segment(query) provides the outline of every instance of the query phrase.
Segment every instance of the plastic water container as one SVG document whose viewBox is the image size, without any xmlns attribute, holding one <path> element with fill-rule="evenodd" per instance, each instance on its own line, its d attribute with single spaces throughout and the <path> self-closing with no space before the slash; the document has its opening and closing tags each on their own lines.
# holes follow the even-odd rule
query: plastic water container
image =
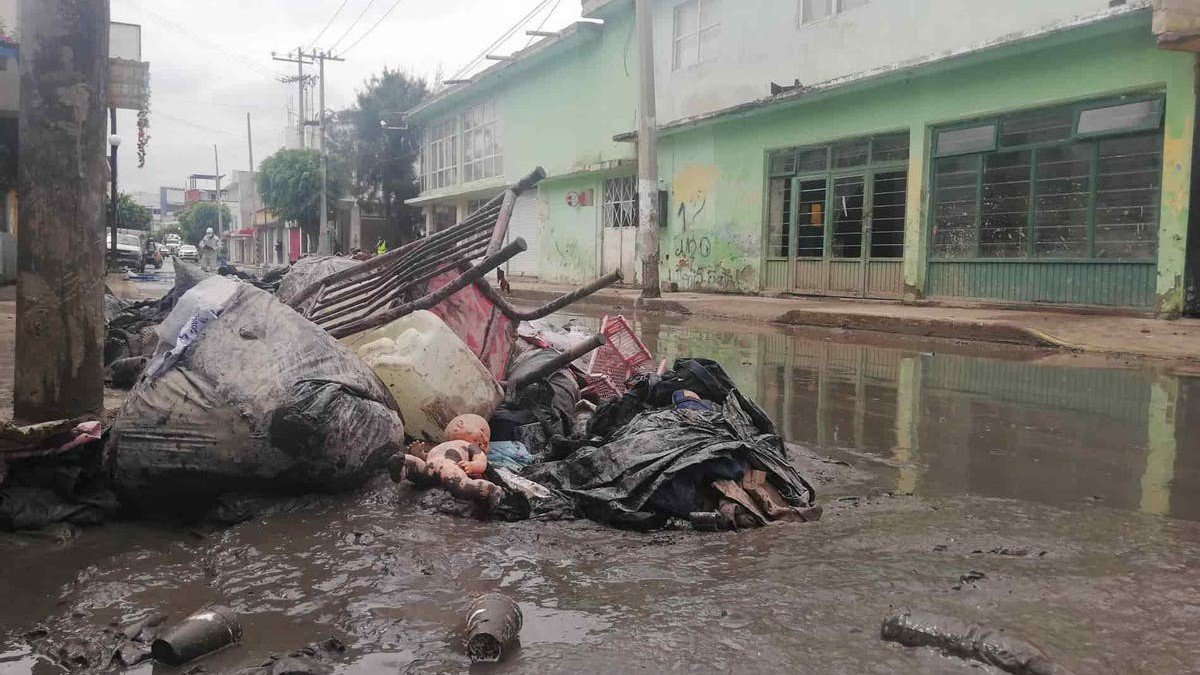
<svg viewBox="0 0 1200 675">
<path fill-rule="evenodd" d="M 407 436 L 441 443 L 446 425 L 459 414 L 473 413 L 489 419 L 503 398 L 502 390 L 490 372 L 455 333 L 438 317 L 429 311 L 421 310 L 377 328 L 344 338 L 342 342 L 355 351 L 391 392 L 399 406 Z"/>
</svg>

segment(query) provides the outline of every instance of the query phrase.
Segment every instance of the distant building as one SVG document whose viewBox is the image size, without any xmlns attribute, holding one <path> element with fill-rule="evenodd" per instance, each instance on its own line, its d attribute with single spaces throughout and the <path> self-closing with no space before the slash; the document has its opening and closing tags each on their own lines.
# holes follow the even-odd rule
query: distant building
<svg viewBox="0 0 1200 675">
<path fill-rule="evenodd" d="M 1200 227 L 1189 228 L 1200 192 L 1200 153 L 1194 152 L 1198 103 L 1197 66 L 1200 26 L 1195 0 L 904 0 L 666 0 L 653 3 L 660 204 L 661 280 L 682 290 L 1117 307 L 1170 316 L 1200 309 L 1200 241 Z M 548 177 L 513 209 L 508 232 L 524 238 L 530 249 L 509 262 L 510 271 L 577 283 L 620 268 L 630 283 L 640 276 L 637 200 L 637 50 L 631 0 L 582 0 L 583 16 L 604 22 L 577 23 L 445 89 L 406 115 L 423 130 L 420 195 L 408 203 L 423 207 L 429 232 L 451 225 L 540 164 Z"/>
<path fill-rule="evenodd" d="M 0 0 L 0 36 L 0 283 L 14 280 L 16 276 L 17 195 L 16 188 L 17 160 L 17 136 L 20 82 L 18 62 L 18 47 L 8 39 L 18 34 L 18 0 Z"/>
<path fill-rule="evenodd" d="M 184 188 L 168 187 L 164 186 L 159 188 L 159 210 L 162 217 L 165 220 L 175 217 L 186 208 L 187 204 L 185 198 L 186 192 Z"/>
</svg>

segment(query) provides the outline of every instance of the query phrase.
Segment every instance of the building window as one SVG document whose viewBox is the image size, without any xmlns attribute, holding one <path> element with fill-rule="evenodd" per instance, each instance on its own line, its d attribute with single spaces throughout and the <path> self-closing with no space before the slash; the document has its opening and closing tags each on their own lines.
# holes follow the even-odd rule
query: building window
<svg viewBox="0 0 1200 675">
<path fill-rule="evenodd" d="M 463 159 L 463 182 L 470 182 L 501 175 L 503 171 L 501 146 L 499 138 L 499 123 L 494 101 L 467 108 L 462 117 Z"/>
<path fill-rule="evenodd" d="M 604 180 L 602 215 L 602 225 L 607 228 L 638 227 L 638 209 L 637 180 L 635 175 Z"/>
<path fill-rule="evenodd" d="M 720 23 L 717 16 L 719 0 L 689 0 L 674 8 L 674 53 L 673 66 L 676 70 L 689 67 L 715 57 L 717 53 L 717 41 L 720 31 Z"/>
<path fill-rule="evenodd" d="M 800 0 L 800 23 L 804 25 L 811 24 L 868 4 L 870 0 Z"/>
<path fill-rule="evenodd" d="M 769 157 L 767 244 L 769 258 L 859 258 L 882 259 L 902 257 L 907 193 L 908 131 L 773 152 Z"/>
<path fill-rule="evenodd" d="M 1147 261 L 1156 257 L 1163 136 L 1161 131 L 1163 104 L 1161 97 L 1089 103 L 1017 113 L 935 132 L 930 233 L 931 256 L 935 259 L 1093 259 Z"/>
<path fill-rule="evenodd" d="M 458 151 L 458 117 L 450 117 L 433 123 L 427 127 L 425 134 L 426 141 L 422 161 L 422 190 L 429 190 L 452 186 L 457 183 Z"/>
</svg>

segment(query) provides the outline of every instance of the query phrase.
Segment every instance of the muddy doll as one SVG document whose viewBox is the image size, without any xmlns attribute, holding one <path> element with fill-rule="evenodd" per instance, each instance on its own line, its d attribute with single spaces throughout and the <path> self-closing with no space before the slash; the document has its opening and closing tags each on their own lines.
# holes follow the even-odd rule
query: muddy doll
<svg viewBox="0 0 1200 675">
<path fill-rule="evenodd" d="M 496 485 L 481 478 L 487 467 L 487 451 L 490 439 L 490 430 L 486 421 L 478 415 L 467 414 L 456 417 L 446 427 L 444 436 L 446 440 L 426 451 L 424 443 L 413 443 L 404 459 L 403 470 L 399 478 L 393 473 L 393 479 L 407 478 L 418 485 L 435 485 L 443 487 L 458 499 L 473 501 L 496 501 L 501 495 L 501 489 Z"/>
</svg>

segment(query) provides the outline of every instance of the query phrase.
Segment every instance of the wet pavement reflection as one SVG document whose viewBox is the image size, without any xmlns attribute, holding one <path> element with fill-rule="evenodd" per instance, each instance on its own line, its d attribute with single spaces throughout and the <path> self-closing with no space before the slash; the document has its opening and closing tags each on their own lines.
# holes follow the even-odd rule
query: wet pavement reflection
<svg viewBox="0 0 1200 675">
<path fill-rule="evenodd" d="M 703 356 L 720 361 L 740 387 L 754 396 L 775 421 L 785 439 L 830 451 L 871 456 L 892 467 L 891 489 L 930 497 L 965 493 L 1057 504 L 1099 499 L 1114 507 L 1195 520 L 1200 515 L 1200 378 L 1083 359 L 1014 349 L 1005 359 L 982 355 L 995 349 L 925 342 L 901 348 L 862 343 L 862 335 L 782 329 L 754 329 L 726 324 L 672 323 L 643 318 L 636 326 L 650 350 L 662 357 Z M 578 317 L 575 321 L 595 326 L 593 317 Z"/>
</svg>

